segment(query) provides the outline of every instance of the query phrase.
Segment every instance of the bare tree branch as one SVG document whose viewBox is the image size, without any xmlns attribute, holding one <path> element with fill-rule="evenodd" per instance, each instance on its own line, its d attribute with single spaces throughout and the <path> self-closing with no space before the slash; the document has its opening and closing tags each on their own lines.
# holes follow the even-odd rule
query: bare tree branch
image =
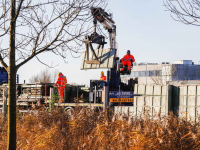
<svg viewBox="0 0 200 150">
<path fill-rule="evenodd" d="M 46 83 L 54 83 L 57 77 L 57 75 L 59 71 L 57 69 L 53 69 L 53 70 L 47 67 L 48 68 L 44 68 L 46 69 L 39 71 L 41 72 L 37 74 L 32 76 L 29 80 L 31 83 L 41 82 Z"/>
<path fill-rule="evenodd" d="M 25 0 L 20 0 L 20 2 L 17 9 L 15 18 L 13 19 L 16 20 L 19 14 L 22 4 L 24 1 Z"/>
<path fill-rule="evenodd" d="M 8 66 L 7 65 L 3 59 L 0 53 L 0 61 L 4 68 L 7 70 Z"/>
<path fill-rule="evenodd" d="M 200 4 L 199 0 L 163 0 L 164 5 L 167 9 L 167 10 L 171 12 L 171 16 L 175 21 L 179 21 L 185 24 L 190 25 L 200 26 Z"/>
</svg>

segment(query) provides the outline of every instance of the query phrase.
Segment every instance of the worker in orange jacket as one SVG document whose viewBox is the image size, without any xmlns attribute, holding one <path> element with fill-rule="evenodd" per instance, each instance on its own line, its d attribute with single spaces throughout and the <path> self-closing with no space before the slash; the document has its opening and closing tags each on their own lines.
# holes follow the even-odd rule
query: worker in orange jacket
<svg viewBox="0 0 200 150">
<path fill-rule="evenodd" d="M 127 71 L 130 71 L 131 70 L 132 62 L 135 62 L 134 56 L 130 54 L 130 50 L 127 50 L 127 54 L 125 55 L 124 56 L 120 61 L 123 65 L 123 68 L 122 66 L 121 71 L 124 71 L 124 66 L 127 65 L 128 66 Z"/>
<path fill-rule="evenodd" d="M 64 102 L 64 98 L 63 98 L 65 87 L 66 83 L 67 85 L 67 80 L 65 76 L 60 72 L 58 74 L 58 78 L 56 83 L 53 85 L 56 86 L 58 85 L 58 90 L 61 100 L 60 98 L 60 102 Z"/>
<path fill-rule="evenodd" d="M 101 71 L 100 81 L 101 80 L 107 81 L 106 80 L 106 76 L 105 76 L 103 71 Z"/>
</svg>

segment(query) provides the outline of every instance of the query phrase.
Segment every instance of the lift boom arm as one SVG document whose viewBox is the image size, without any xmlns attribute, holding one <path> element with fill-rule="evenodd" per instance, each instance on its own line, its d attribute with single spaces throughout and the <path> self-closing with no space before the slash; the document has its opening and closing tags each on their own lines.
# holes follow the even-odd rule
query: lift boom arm
<svg viewBox="0 0 200 150">
<path fill-rule="evenodd" d="M 92 7 L 91 10 L 94 20 L 93 22 L 94 22 L 95 31 L 96 31 L 96 27 L 97 21 L 101 23 L 108 31 L 109 32 L 109 36 L 110 48 L 112 48 L 116 49 L 116 27 L 115 23 L 112 19 L 112 16 L 110 15 L 101 8 L 96 8 Z"/>
<path fill-rule="evenodd" d="M 93 19 L 94 27 L 94 32 L 89 36 L 90 35 L 86 35 L 83 42 L 85 43 L 86 49 L 86 56 L 87 58 L 86 63 L 89 64 L 101 64 L 100 60 L 98 60 L 98 58 L 96 54 L 94 49 L 93 48 L 92 44 L 98 44 L 97 49 L 99 50 L 101 47 L 103 50 L 104 44 L 106 44 L 104 35 L 99 35 L 96 31 L 97 22 L 101 23 L 107 30 L 109 34 L 109 38 L 110 48 L 115 49 L 116 49 L 116 26 L 114 25 L 115 23 L 112 19 L 111 15 L 110 15 L 101 8 L 96 8 L 92 7 L 91 10 L 92 15 L 94 20 Z M 89 53 L 90 49 L 93 54 L 95 59 L 91 60 L 89 58 Z"/>
</svg>

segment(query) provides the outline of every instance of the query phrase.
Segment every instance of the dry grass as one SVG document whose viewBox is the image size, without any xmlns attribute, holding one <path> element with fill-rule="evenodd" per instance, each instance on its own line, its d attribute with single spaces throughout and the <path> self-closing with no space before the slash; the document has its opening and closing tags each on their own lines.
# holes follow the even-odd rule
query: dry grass
<svg viewBox="0 0 200 150">
<path fill-rule="evenodd" d="M 115 116 L 102 112 L 94 113 L 85 109 L 81 110 L 77 107 L 74 115 L 70 116 L 60 110 L 55 110 L 51 112 L 40 111 L 38 114 L 28 114 L 22 117 L 19 113 L 17 117 L 17 149 L 51 150 L 84 149 L 106 150 L 107 149 L 119 150 L 124 149 L 200 149 L 200 131 L 199 124 L 192 124 L 182 119 L 179 119 L 171 115 L 160 120 L 153 121 L 146 116 L 144 119 L 139 119 L 135 120 L 125 116 Z M 0 149 L 6 149 L 6 132 L 7 128 L 6 123 L 0 118 Z"/>
</svg>

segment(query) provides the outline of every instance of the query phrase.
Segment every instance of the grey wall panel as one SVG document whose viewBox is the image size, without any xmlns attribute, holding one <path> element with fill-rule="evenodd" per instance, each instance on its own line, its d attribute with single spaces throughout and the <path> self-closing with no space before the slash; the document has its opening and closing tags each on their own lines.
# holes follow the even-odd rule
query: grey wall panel
<svg viewBox="0 0 200 150">
<path fill-rule="evenodd" d="M 154 94 L 152 95 L 161 95 L 162 93 L 161 94 L 162 88 L 162 86 L 160 85 L 155 85 L 154 88 Z"/>
<path fill-rule="evenodd" d="M 138 85 L 138 93 L 136 94 L 146 95 L 146 86 L 144 85 Z"/>
<path fill-rule="evenodd" d="M 161 104 L 160 105 L 161 107 L 165 107 L 167 104 L 167 100 L 168 102 L 167 97 L 168 96 L 162 96 L 161 99 Z"/>
<path fill-rule="evenodd" d="M 168 115 L 171 110 L 176 114 L 178 109 L 179 113 L 179 117 L 187 118 L 187 120 L 196 121 L 198 121 L 198 117 L 200 117 L 200 85 L 185 85 L 173 86 L 173 89 L 171 85 L 165 86 L 154 86 L 153 89 L 155 95 L 150 95 L 148 94 L 152 91 L 149 89 L 153 87 L 142 85 L 135 85 L 135 89 L 138 89 L 139 93 L 144 93 L 143 96 L 135 96 L 133 106 L 131 106 L 133 111 L 133 115 L 139 116 L 142 114 L 140 113 L 148 112 L 150 116 L 155 116 L 159 111 L 161 115 Z M 160 93 L 161 95 L 156 95 Z M 166 89 L 166 93 L 164 92 Z M 161 91 L 159 90 L 162 89 Z"/>
<path fill-rule="evenodd" d="M 188 95 L 196 95 L 196 86 L 188 86 Z"/>
<path fill-rule="evenodd" d="M 137 110 L 137 116 L 143 113 L 144 107 L 139 107 L 138 105 Z"/>
<path fill-rule="evenodd" d="M 183 95 L 188 95 L 188 86 L 183 86 Z"/>
<path fill-rule="evenodd" d="M 189 106 L 196 106 L 196 96 L 188 96 L 188 103 L 187 101 L 188 105 Z"/>
<path fill-rule="evenodd" d="M 188 97 L 187 96 L 183 96 L 183 102 L 184 106 L 187 106 L 188 104 Z"/>
<path fill-rule="evenodd" d="M 148 96 L 148 98 L 147 96 L 145 102 L 146 106 L 151 106 L 152 104 L 152 96 Z"/>
<path fill-rule="evenodd" d="M 179 117 L 183 118 L 184 116 L 185 118 L 186 107 L 182 107 L 184 106 L 180 107 L 179 105 Z"/>
<path fill-rule="evenodd" d="M 158 116 L 156 115 L 160 114 L 160 112 L 162 108 L 160 107 L 153 107 L 153 116 Z M 165 114 L 165 113 L 164 112 L 164 114 Z"/>
<path fill-rule="evenodd" d="M 134 110 L 134 108 L 130 106 L 114 106 L 114 110 L 115 114 L 129 115 L 134 116 L 135 115 Z"/>
<path fill-rule="evenodd" d="M 121 109 L 123 108 L 119 106 L 115 106 L 114 109 L 115 114 L 121 114 Z"/>
<path fill-rule="evenodd" d="M 180 92 L 180 96 L 188 95 L 187 94 L 187 86 L 179 86 Z"/>
<path fill-rule="evenodd" d="M 86 69 L 90 69 L 107 68 L 113 68 L 115 63 L 115 59 L 116 49 L 97 49 L 95 50 L 94 50 L 98 58 L 101 62 L 101 64 L 87 64 L 86 62 L 87 58 L 86 56 L 86 52 L 87 51 L 83 52 L 82 56 L 81 65 L 80 69 L 82 70 Z M 94 60 L 95 58 L 91 50 L 89 50 L 89 60 Z"/>
<path fill-rule="evenodd" d="M 179 116 L 182 117 L 187 118 L 187 120 L 196 121 L 198 120 L 198 113 L 200 109 L 200 93 L 200 89 L 199 85 L 186 85 L 184 86 L 180 86 L 180 91 L 179 108 L 179 112 L 180 112 Z"/>
<path fill-rule="evenodd" d="M 185 97 L 181 96 L 179 101 L 181 102 L 179 102 L 180 106 L 186 105 L 184 103 L 184 98 Z"/>
<path fill-rule="evenodd" d="M 135 84 L 134 87 L 134 94 L 138 94 L 138 84 Z"/>
<path fill-rule="evenodd" d="M 197 105 L 196 110 L 197 118 L 199 118 L 200 116 L 200 96 L 197 96 L 197 104 L 196 102 Z M 200 120 L 197 119 L 197 121 L 200 121 Z"/>
<path fill-rule="evenodd" d="M 180 95 L 186 95 L 188 93 L 184 93 L 184 86 L 179 86 L 180 91 Z"/>
<path fill-rule="evenodd" d="M 128 115 L 128 107 L 122 107 L 122 114 L 124 115 Z"/>
<path fill-rule="evenodd" d="M 153 95 L 153 91 L 154 87 L 153 85 L 146 85 L 146 95 Z"/>
<path fill-rule="evenodd" d="M 153 107 L 155 107 L 159 106 L 160 108 L 160 104 L 161 98 L 160 96 L 155 96 L 153 99 Z"/>
<path fill-rule="evenodd" d="M 129 109 L 129 115 L 132 116 L 134 115 L 134 108 L 130 106 Z"/>
<path fill-rule="evenodd" d="M 188 117 L 186 118 L 190 119 L 191 117 L 194 118 L 195 118 L 196 114 L 195 107 L 188 107 L 187 110 L 188 114 L 187 112 Z"/>
<path fill-rule="evenodd" d="M 137 110 L 137 107 L 133 107 L 133 115 L 136 116 L 137 116 L 137 112 L 136 114 Z M 136 97 L 135 95 L 134 100 L 135 105 L 137 105 L 137 101 L 138 97 Z"/>
<path fill-rule="evenodd" d="M 169 87 L 165 86 L 162 86 L 162 95 L 167 95 L 168 93 L 168 89 L 167 88 Z"/>
<path fill-rule="evenodd" d="M 166 107 L 161 107 L 161 114 L 164 115 L 165 115 L 167 110 L 166 111 Z"/>
<path fill-rule="evenodd" d="M 198 85 L 197 88 L 197 95 L 200 95 L 200 85 Z"/>
<path fill-rule="evenodd" d="M 196 97 L 194 96 L 188 96 L 188 102 L 187 111 L 189 116 L 188 120 L 190 117 L 195 118 L 196 116 Z"/>
<path fill-rule="evenodd" d="M 200 95 L 198 96 L 197 97 L 197 104 L 196 102 L 197 108 L 200 108 Z"/>
<path fill-rule="evenodd" d="M 139 94 L 144 93 L 143 96 L 136 96 L 134 97 L 135 101 L 136 99 L 138 100 L 134 102 L 133 106 L 137 116 L 142 113 L 146 112 L 148 110 L 149 115 L 153 116 L 158 114 L 159 113 L 167 115 L 172 109 L 171 103 L 171 94 L 168 93 L 172 93 L 172 86 L 167 85 L 169 86 L 151 85 L 152 86 L 146 85 L 138 85 L 138 91 L 140 91 Z M 150 96 L 149 94 L 152 92 L 152 93 Z"/>
<path fill-rule="evenodd" d="M 139 98 L 138 96 L 137 102 L 137 106 L 140 107 L 144 106 L 144 101 L 145 97 L 144 96 L 140 96 Z"/>
</svg>

